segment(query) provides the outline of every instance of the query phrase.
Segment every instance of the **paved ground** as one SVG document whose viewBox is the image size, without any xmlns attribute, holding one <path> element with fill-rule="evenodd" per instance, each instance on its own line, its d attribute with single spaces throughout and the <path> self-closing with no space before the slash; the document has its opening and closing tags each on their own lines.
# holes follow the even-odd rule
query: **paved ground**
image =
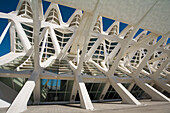
<svg viewBox="0 0 170 113">
<path fill-rule="evenodd" d="M 46 105 L 32 106 L 28 106 L 28 110 L 22 113 L 170 113 L 170 103 L 166 102 L 151 101 L 145 100 L 140 102 L 144 105 L 138 106 L 126 104 L 121 104 L 121 102 L 113 102 L 97 103 L 93 103 L 95 110 L 91 111 L 83 109 L 78 106 L 80 106 L 79 104 L 75 104 L 59 105 Z M 0 109 L 0 113 L 5 113 L 6 109 Z"/>
</svg>

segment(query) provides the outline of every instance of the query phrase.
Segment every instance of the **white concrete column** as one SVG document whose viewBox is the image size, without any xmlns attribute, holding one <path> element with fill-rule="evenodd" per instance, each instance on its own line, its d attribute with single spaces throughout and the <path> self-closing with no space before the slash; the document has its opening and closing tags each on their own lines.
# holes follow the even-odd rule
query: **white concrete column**
<svg viewBox="0 0 170 113">
<path fill-rule="evenodd" d="M 80 76 L 76 76 L 76 81 L 78 85 L 78 89 L 80 98 L 80 106 L 85 109 L 92 110 L 95 108 L 93 106 L 91 100 L 87 91 L 85 84 L 82 79 L 81 74 Z"/>
<path fill-rule="evenodd" d="M 138 105 L 142 105 L 141 104 L 128 90 L 120 83 L 119 83 L 114 79 L 109 77 L 109 80 L 112 86 L 116 91 L 122 99 L 122 103 L 126 103 Z"/>
<path fill-rule="evenodd" d="M 36 83 L 36 85 L 34 89 L 33 96 L 34 94 L 34 104 L 39 104 L 40 102 L 40 87 L 41 89 L 40 79 L 38 79 Z"/>
<path fill-rule="evenodd" d="M 89 96 L 85 85 L 82 79 L 80 74 L 81 72 L 81 70 L 83 66 L 84 59 L 86 52 L 88 42 L 89 36 L 88 39 L 85 40 L 84 45 L 80 59 L 79 63 L 76 70 L 74 71 L 75 75 L 75 81 L 78 86 L 79 95 L 80 99 L 80 105 L 81 107 L 86 109 L 93 110 L 94 108 L 91 101 Z M 87 27 L 88 24 L 86 23 L 90 21 L 91 21 L 89 17 L 87 16 L 89 16 L 85 11 L 83 15 L 83 20 L 81 20 L 86 22 L 85 24 L 84 22 L 85 26 L 84 28 L 87 29 L 88 25 Z"/>
<path fill-rule="evenodd" d="M 34 70 L 27 82 L 26 82 L 17 96 L 13 102 L 10 107 L 7 111 L 7 113 L 19 113 L 25 111 L 27 108 L 27 103 L 32 93 L 35 86 L 36 82 L 39 78 L 39 74 L 40 74 L 42 70 L 40 66 L 39 59 L 39 33 L 41 24 L 40 23 L 39 12 L 39 8 L 38 8 L 41 3 L 41 0 L 33 0 L 32 3 L 33 1 L 32 5 L 33 9 L 33 17 L 34 33 L 34 37 L 33 35 L 34 39 Z M 18 28 L 19 31 L 19 29 L 20 27 L 21 29 L 21 25 L 17 23 L 15 23 Z M 30 45 L 26 45 L 24 46 L 28 46 Z M 21 34 L 20 34 L 21 36 L 23 35 Z M 20 32 L 21 33 L 20 31 L 17 32 Z M 25 31 L 21 31 L 23 32 Z"/>
<path fill-rule="evenodd" d="M 139 105 L 142 104 L 128 91 L 122 84 L 117 82 L 117 81 L 112 78 L 112 74 L 113 75 L 115 71 L 118 66 L 124 52 L 126 48 L 131 41 L 133 37 L 137 31 L 139 26 L 139 24 L 137 24 L 132 31 L 132 32 L 128 38 L 124 39 L 123 43 L 122 41 L 120 45 L 123 45 L 120 50 L 109 71 L 104 74 L 108 77 L 108 78 L 110 82 L 110 83 L 112 86 L 120 96 L 122 99 L 122 101 L 123 103 L 127 103 Z"/>
<path fill-rule="evenodd" d="M 110 82 L 109 81 L 107 82 L 106 83 L 101 94 L 100 95 L 99 100 L 103 100 L 110 86 Z"/>
<path fill-rule="evenodd" d="M 103 38 L 99 37 L 97 40 L 88 52 L 86 56 L 85 61 L 89 60 L 93 55 L 93 54 L 97 48 L 103 40 Z"/>
<path fill-rule="evenodd" d="M 80 22 L 84 22 L 81 24 L 84 24 L 83 36 L 80 36 L 84 38 L 84 40 L 82 52 L 79 63 L 76 70 L 74 71 L 75 75 L 75 80 L 76 78 L 75 83 L 76 81 L 78 85 L 78 89 L 80 98 L 81 107 L 82 107 L 86 109 L 93 110 L 94 108 L 91 101 L 89 96 L 85 85 L 82 79 L 80 73 L 81 75 L 81 70 L 83 66 L 83 64 L 85 57 L 88 45 L 89 40 L 91 35 L 91 33 L 95 24 L 99 14 L 99 9 L 101 8 L 102 2 L 103 1 L 99 0 L 96 4 L 95 6 L 92 14 L 90 14 L 86 12 L 83 13 L 82 21 Z M 81 32 L 80 34 L 82 34 Z"/>
<path fill-rule="evenodd" d="M 75 39 L 76 35 L 79 30 L 74 30 L 73 33 L 73 35 L 72 35 L 67 43 L 61 51 L 59 55 L 58 54 L 58 59 L 62 59 L 66 54 L 68 50 L 72 44 Z M 78 29 L 79 29 L 79 28 L 78 27 Z"/>
<path fill-rule="evenodd" d="M 75 79 L 74 82 L 71 95 L 70 97 L 70 101 L 73 102 L 74 102 L 77 94 L 78 89 L 78 85 Z"/>
<path fill-rule="evenodd" d="M 60 52 L 61 51 L 60 46 L 57 39 L 54 31 L 52 27 L 49 27 L 50 31 L 51 38 L 53 43 L 54 49 L 55 47 L 55 52 L 56 56 L 58 56 Z"/>
<path fill-rule="evenodd" d="M 1 44 L 3 40 L 6 35 L 6 33 L 7 33 L 9 28 L 11 24 L 11 22 L 9 22 L 1 35 L 0 40 L 0 44 Z"/>
<path fill-rule="evenodd" d="M 39 61 L 41 65 L 41 61 L 43 55 L 46 42 L 46 41 L 48 37 L 48 28 L 45 33 L 44 39 L 43 42 L 41 49 L 40 56 L 40 60 L 39 58 L 40 61 Z"/>
<path fill-rule="evenodd" d="M 11 52 L 14 52 L 15 50 L 15 40 L 16 35 L 15 31 L 16 33 L 14 23 L 12 23 L 10 29 L 10 48 Z"/>
<path fill-rule="evenodd" d="M 14 21 L 16 30 L 20 39 L 23 46 L 26 51 L 27 52 L 31 47 L 31 45 L 22 27 L 20 23 L 16 21 Z"/>
<path fill-rule="evenodd" d="M 136 78 L 134 79 L 136 84 L 143 90 L 152 97 L 152 100 L 166 101 L 170 102 L 170 99 L 157 90 L 147 83 L 145 83 L 142 79 L 138 78 Z"/>
<path fill-rule="evenodd" d="M 139 29 L 139 25 L 141 21 L 143 18 L 134 26 L 134 27 L 130 35 L 130 36 L 125 39 L 123 40 L 125 41 L 120 42 L 121 48 L 115 60 L 110 69 L 107 73 L 105 73 L 107 77 L 108 77 L 110 82 L 112 86 L 120 96 L 122 98 L 122 102 L 125 103 L 127 103 L 139 105 L 142 104 L 128 91 L 122 84 L 117 82 L 117 81 L 112 78 L 112 74 L 113 75 L 115 71 L 118 66 L 124 52 L 126 48 L 131 41 L 133 37 L 138 30 Z M 118 46 L 115 48 L 119 48 L 119 43 Z"/>
<path fill-rule="evenodd" d="M 36 80 L 38 79 L 37 75 L 38 76 L 40 72 L 41 71 L 37 72 L 34 71 L 29 79 L 24 85 L 16 97 L 7 111 L 7 113 L 19 113 L 25 111 L 27 108 L 27 103 L 30 97 L 35 86 Z"/>
<path fill-rule="evenodd" d="M 130 75 L 135 81 L 136 84 L 147 93 L 152 97 L 152 100 L 154 100 L 169 101 L 170 103 L 170 99 L 168 98 L 160 92 L 158 91 L 154 88 L 140 79 L 138 76 L 141 71 L 146 64 L 146 63 L 149 59 L 153 53 L 156 49 L 161 44 L 165 41 L 169 34 L 168 33 L 162 37 L 156 44 L 151 47 L 149 45 L 148 48 L 146 44 L 146 46 L 148 50 L 147 54 L 146 55 L 143 59 L 141 63 L 139 65 L 137 69 L 131 74 Z"/>
<path fill-rule="evenodd" d="M 128 88 L 128 91 L 131 91 L 135 84 L 133 81 L 132 84 L 131 82 Z"/>
<path fill-rule="evenodd" d="M 119 50 L 121 46 L 118 42 L 118 44 L 116 46 L 109 55 L 108 58 L 111 62 Z"/>
<path fill-rule="evenodd" d="M 162 88 L 163 89 L 170 93 L 170 87 L 167 83 L 160 80 L 158 78 L 162 71 L 163 71 L 164 67 L 166 67 L 166 65 L 170 62 L 170 58 L 167 58 L 163 63 L 157 70 L 158 71 L 154 72 L 155 73 L 149 76 L 150 77 L 154 80 L 155 84 L 156 84 Z"/>
</svg>

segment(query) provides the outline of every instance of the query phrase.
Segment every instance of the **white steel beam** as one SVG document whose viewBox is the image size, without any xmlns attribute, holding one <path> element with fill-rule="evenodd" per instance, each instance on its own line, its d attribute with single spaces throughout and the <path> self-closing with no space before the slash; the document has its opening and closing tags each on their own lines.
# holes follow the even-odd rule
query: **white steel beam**
<svg viewBox="0 0 170 113">
<path fill-rule="evenodd" d="M 16 33 L 14 23 L 12 23 L 10 29 L 10 48 L 11 52 L 14 52 L 15 50 L 15 40 L 16 35 L 15 31 Z"/>
<path fill-rule="evenodd" d="M 20 23 L 16 21 L 14 21 L 15 27 L 20 39 L 23 46 L 26 51 L 27 52 L 31 47 L 31 45 L 22 27 Z"/>
<path fill-rule="evenodd" d="M 39 59 L 39 33 L 41 24 L 40 23 L 39 18 L 40 20 L 39 15 L 39 5 L 41 5 L 41 0 L 34 0 L 32 4 L 33 8 L 33 17 L 34 25 L 33 23 L 34 27 L 34 37 L 33 35 L 34 39 L 34 70 L 27 82 L 26 82 L 17 96 L 13 102 L 10 107 L 7 111 L 7 113 L 15 113 L 13 112 L 17 113 L 25 111 L 27 108 L 27 103 L 30 97 L 35 86 L 37 80 L 39 80 L 39 74 L 40 74 L 42 70 L 40 66 Z M 20 24 L 17 26 L 21 26 Z M 20 35 L 22 36 L 21 33 Z"/>
<path fill-rule="evenodd" d="M 55 49 L 55 55 L 58 56 L 61 51 L 60 46 L 56 37 L 54 30 L 50 27 L 49 26 L 51 38 Z"/>
<path fill-rule="evenodd" d="M 135 84 L 134 82 L 131 82 L 128 88 L 128 91 L 131 91 Z"/>
<path fill-rule="evenodd" d="M 150 77 L 154 80 L 155 84 L 156 84 L 162 88 L 163 89 L 170 93 L 170 87 L 167 83 L 160 80 L 159 81 L 159 77 L 161 73 L 166 66 L 170 61 L 170 58 L 167 58 L 163 63 L 157 70 L 157 71 L 150 75 L 148 76 Z"/>
<path fill-rule="evenodd" d="M 40 80 L 41 81 L 39 78 L 36 82 L 33 94 L 34 96 L 34 104 L 39 104 L 40 102 L 40 98 L 41 90 L 40 92 L 41 86 L 40 82 L 41 84 Z"/>
<path fill-rule="evenodd" d="M 79 63 L 76 70 L 74 71 L 75 77 L 75 81 L 73 81 L 77 83 L 74 83 L 78 85 L 79 96 L 80 98 L 80 103 L 81 107 L 86 109 L 93 110 L 94 108 L 91 101 L 86 88 L 85 85 L 85 84 L 82 80 L 80 73 L 81 73 L 81 70 L 83 66 L 84 59 L 87 47 L 88 39 L 86 39 L 84 43 L 83 51 L 82 52 Z M 86 12 L 84 12 L 82 19 L 83 22 L 85 22 L 84 25 L 85 23 L 85 27 L 83 27 L 87 29 L 87 22 L 90 22 L 91 21 L 88 16 L 90 15 L 86 14 Z"/>
<path fill-rule="evenodd" d="M 75 82 L 77 82 L 78 86 L 78 88 L 80 99 L 81 106 L 86 109 L 88 109 L 93 110 L 94 108 L 91 101 L 86 88 L 84 82 L 83 82 L 80 74 L 81 72 L 82 66 L 83 68 L 83 64 L 85 57 L 86 53 L 89 40 L 89 39 L 91 35 L 91 33 L 95 24 L 99 14 L 99 12 L 98 12 L 102 5 L 102 1 L 101 0 L 97 0 L 99 1 L 97 2 L 95 7 L 94 8 L 93 13 L 91 15 L 86 12 L 84 12 L 83 17 L 85 17 L 84 20 L 82 18 L 82 21 L 85 21 L 86 22 L 84 28 L 83 32 L 84 34 L 83 33 L 84 41 L 83 48 L 80 59 L 78 66 L 74 73 L 75 73 Z"/>
<path fill-rule="evenodd" d="M 58 54 L 58 59 L 62 59 L 66 54 L 68 50 L 72 44 L 75 39 L 76 35 L 77 34 L 79 34 L 76 32 L 81 32 L 79 30 L 80 26 L 79 25 L 78 30 L 74 30 L 73 33 L 73 35 L 72 35 L 67 43 L 61 51 L 59 55 Z"/>
<path fill-rule="evenodd" d="M 85 61 L 88 61 L 90 59 L 97 48 L 103 40 L 103 38 L 102 37 L 98 37 L 98 39 L 91 48 L 86 55 Z"/>
<path fill-rule="evenodd" d="M 41 62 L 41 59 L 42 59 L 43 53 L 44 52 L 44 48 L 45 48 L 46 41 L 48 37 L 48 31 L 49 29 L 46 30 L 46 32 L 45 32 L 45 36 L 44 36 L 43 44 L 42 43 L 41 52 L 40 52 L 40 59 L 39 60 L 40 60 L 39 62 Z M 40 64 L 41 64 L 41 63 Z"/>
<path fill-rule="evenodd" d="M 162 36 L 162 37 L 156 44 L 149 48 L 147 53 L 143 60 L 139 65 L 137 69 L 131 74 L 130 75 L 135 81 L 136 84 L 147 93 L 151 96 L 153 100 L 157 100 L 170 101 L 170 99 L 168 98 L 164 95 L 158 91 L 148 84 L 144 83 L 139 77 L 138 79 L 138 76 L 141 71 L 146 64 L 146 63 L 149 59 L 153 53 L 156 49 L 158 47 L 166 40 L 166 38 L 169 34 L 164 35 L 166 36 Z"/>
<path fill-rule="evenodd" d="M 105 85 L 101 94 L 100 95 L 99 100 L 103 100 L 110 86 L 110 82 L 108 80 Z"/>
<path fill-rule="evenodd" d="M 122 102 L 128 103 L 132 103 L 138 105 L 142 104 L 126 89 L 122 84 L 117 82 L 113 79 L 112 79 L 111 75 L 112 76 L 116 70 L 116 69 L 118 66 L 123 54 L 124 53 L 126 48 L 130 43 L 133 38 L 133 37 L 138 30 L 141 23 L 145 17 L 154 6 L 157 2 L 157 0 L 152 7 L 147 11 L 139 21 L 134 27 L 132 31 L 129 36 L 129 38 L 128 36 L 125 40 L 124 38 L 124 41 L 120 42 L 121 46 L 121 48 L 115 60 L 114 59 L 114 64 L 113 62 L 112 66 L 109 71 L 104 74 L 109 78 L 109 80 L 110 82 L 114 89 L 115 89 L 122 99 Z M 120 33 L 119 37 L 121 35 Z"/>
<path fill-rule="evenodd" d="M 0 37 L 0 44 L 1 44 L 4 38 L 5 37 L 8 30 L 11 24 L 11 22 L 9 22 L 3 32 Z"/>
</svg>

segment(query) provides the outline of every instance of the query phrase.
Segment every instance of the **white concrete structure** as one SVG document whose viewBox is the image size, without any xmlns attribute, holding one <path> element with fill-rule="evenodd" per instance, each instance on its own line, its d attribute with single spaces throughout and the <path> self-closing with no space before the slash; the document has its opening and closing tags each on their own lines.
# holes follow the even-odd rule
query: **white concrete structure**
<svg viewBox="0 0 170 113">
<path fill-rule="evenodd" d="M 7 113 L 18 113 L 27 109 L 27 104 L 58 103 L 73 103 L 80 100 L 81 107 L 90 110 L 94 109 L 92 101 L 104 101 L 117 99 L 121 99 L 123 103 L 142 105 L 137 99 L 150 98 L 153 100 L 170 102 L 169 96 L 170 94 L 170 45 L 167 43 L 170 36 L 170 1 L 166 0 L 141 0 L 123 0 L 125 1 L 112 0 L 45 0 L 51 3 L 44 15 L 43 12 L 43 6 L 41 0 L 20 0 L 16 10 L 7 14 L 0 11 L 0 18 L 4 18 L 10 20 L 1 36 L 0 41 L 0 45 L 9 29 L 10 34 L 11 52 L 5 55 L 0 57 L 0 83 L 5 87 L 0 87 L 3 92 L 0 93 L 0 107 L 9 107 Z M 62 21 L 62 16 L 60 12 L 60 8 L 59 4 L 77 9 L 75 11 L 66 23 Z M 116 21 L 105 31 L 103 31 L 104 22 L 102 17 L 107 17 Z M 128 24 L 121 32 L 120 29 L 122 28 L 122 22 Z M 9 95 L 4 96 L 7 91 Z"/>
</svg>

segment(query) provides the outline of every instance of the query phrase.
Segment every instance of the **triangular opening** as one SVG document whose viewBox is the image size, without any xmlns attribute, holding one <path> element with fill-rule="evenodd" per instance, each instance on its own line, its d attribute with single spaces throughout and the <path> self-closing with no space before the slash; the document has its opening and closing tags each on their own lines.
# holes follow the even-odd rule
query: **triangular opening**
<svg viewBox="0 0 170 113">
<path fill-rule="evenodd" d="M 59 17 L 58 12 L 56 9 L 57 8 L 52 8 L 49 13 L 46 19 L 47 22 L 50 22 L 54 24 L 60 25 Z"/>
<path fill-rule="evenodd" d="M 41 62 L 43 62 L 47 60 L 47 59 L 55 54 L 55 50 L 54 47 L 50 34 L 49 33 L 47 37 L 45 41 L 45 37 L 43 38 L 40 44 L 40 52 L 43 51 Z M 42 50 L 43 49 L 45 50 Z"/>
<path fill-rule="evenodd" d="M 24 1 L 21 6 L 18 13 L 18 16 L 21 16 L 27 18 L 33 18 L 32 11 L 32 9 L 29 3 L 25 1 Z"/>
</svg>

